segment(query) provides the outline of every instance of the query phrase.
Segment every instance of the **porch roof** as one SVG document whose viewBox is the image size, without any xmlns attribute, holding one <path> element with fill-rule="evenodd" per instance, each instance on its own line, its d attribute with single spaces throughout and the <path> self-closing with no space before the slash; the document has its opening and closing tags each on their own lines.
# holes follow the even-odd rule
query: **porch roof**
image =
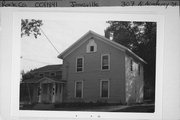
<svg viewBox="0 0 180 120">
<path fill-rule="evenodd" d="M 50 83 L 64 83 L 67 81 L 55 78 L 44 77 L 39 79 L 36 78 L 26 79 L 21 82 L 24 83 L 41 83 L 45 82 Z"/>
</svg>

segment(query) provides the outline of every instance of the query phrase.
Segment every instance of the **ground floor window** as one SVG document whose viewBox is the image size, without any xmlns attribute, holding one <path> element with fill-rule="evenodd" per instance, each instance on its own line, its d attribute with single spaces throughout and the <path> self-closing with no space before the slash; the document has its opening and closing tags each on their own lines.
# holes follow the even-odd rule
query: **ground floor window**
<svg viewBox="0 0 180 120">
<path fill-rule="evenodd" d="M 107 80 L 101 80 L 100 85 L 100 96 L 103 98 L 108 98 L 109 96 L 109 81 Z"/>
<path fill-rule="evenodd" d="M 83 96 L 83 82 L 82 81 L 79 81 L 75 82 L 75 97 L 78 98 L 82 98 Z"/>
</svg>

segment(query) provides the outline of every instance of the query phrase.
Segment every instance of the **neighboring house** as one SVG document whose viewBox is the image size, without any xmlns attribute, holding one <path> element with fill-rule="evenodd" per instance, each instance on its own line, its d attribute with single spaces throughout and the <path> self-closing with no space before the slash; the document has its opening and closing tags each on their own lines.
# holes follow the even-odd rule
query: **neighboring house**
<svg viewBox="0 0 180 120">
<path fill-rule="evenodd" d="M 31 103 L 58 103 L 62 102 L 63 91 L 64 81 L 62 81 L 62 65 L 48 65 L 31 71 L 26 75 L 24 75 L 24 77 L 21 83 L 21 92 L 20 97 L 21 95 L 21 101 L 27 101 Z"/>
<path fill-rule="evenodd" d="M 63 60 L 62 70 L 63 68 L 62 80 L 66 81 L 63 91 L 64 91 L 63 102 L 100 102 L 129 104 L 130 103 L 139 103 L 143 101 L 144 74 L 144 67 L 143 67 L 146 62 L 130 50 L 127 48 L 100 35 L 99 35 L 94 32 L 90 31 L 73 44 L 67 49 L 57 57 Z"/>
</svg>

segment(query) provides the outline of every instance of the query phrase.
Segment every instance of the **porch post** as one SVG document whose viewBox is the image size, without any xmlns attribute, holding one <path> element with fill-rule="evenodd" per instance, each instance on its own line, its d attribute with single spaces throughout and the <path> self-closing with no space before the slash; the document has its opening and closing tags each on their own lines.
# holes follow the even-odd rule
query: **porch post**
<svg viewBox="0 0 180 120">
<path fill-rule="evenodd" d="M 63 100 L 63 85 L 64 84 L 60 83 L 60 90 L 61 88 L 60 92 L 61 90 L 60 97 L 60 102 L 64 101 Z"/>
<path fill-rule="evenodd" d="M 38 95 L 39 93 L 39 98 L 38 102 L 41 103 L 42 99 L 42 93 L 41 95 L 42 91 L 42 84 L 40 83 L 39 89 L 38 92 L 39 92 Z"/>
<path fill-rule="evenodd" d="M 53 85 L 52 98 L 52 103 L 55 103 L 55 98 L 56 94 L 55 91 L 57 88 L 56 87 L 56 83 L 54 81 Z"/>
</svg>

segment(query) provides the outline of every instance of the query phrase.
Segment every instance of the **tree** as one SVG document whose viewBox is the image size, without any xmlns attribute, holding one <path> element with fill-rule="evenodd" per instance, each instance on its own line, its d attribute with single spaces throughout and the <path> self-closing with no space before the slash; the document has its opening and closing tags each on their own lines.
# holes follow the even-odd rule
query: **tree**
<svg viewBox="0 0 180 120">
<path fill-rule="evenodd" d="M 22 82 L 27 79 L 31 79 L 34 78 L 34 74 L 32 72 L 33 70 L 30 70 L 30 71 L 25 72 L 23 71 L 23 72 L 21 72 L 21 76 L 22 76 Z M 34 69 L 35 70 L 35 69 Z"/>
<path fill-rule="evenodd" d="M 125 46 L 131 50 L 146 61 L 147 63 L 147 65 L 145 65 L 145 72 L 144 76 L 145 80 L 145 90 L 149 89 L 148 90 L 152 91 L 150 97 L 151 98 L 154 100 L 155 92 L 155 73 L 156 53 L 156 23 L 154 22 L 134 22 L 130 21 L 126 22 L 122 21 L 108 21 L 106 22 L 110 25 L 106 28 L 105 33 L 105 37 L 110 38 L 114 41 L 121 44 Z"/>
<path fill-rule="evenodd" d="M 28 36 L 31 34 L 33 34 L 36 39 L 38 35 L 41 35 L 40 31 L 40 27 L 43 25 L 42 20 L 28 19 L 22 19 L 21 22 L 21 37 L 25 35 Z"/>
</svg>

